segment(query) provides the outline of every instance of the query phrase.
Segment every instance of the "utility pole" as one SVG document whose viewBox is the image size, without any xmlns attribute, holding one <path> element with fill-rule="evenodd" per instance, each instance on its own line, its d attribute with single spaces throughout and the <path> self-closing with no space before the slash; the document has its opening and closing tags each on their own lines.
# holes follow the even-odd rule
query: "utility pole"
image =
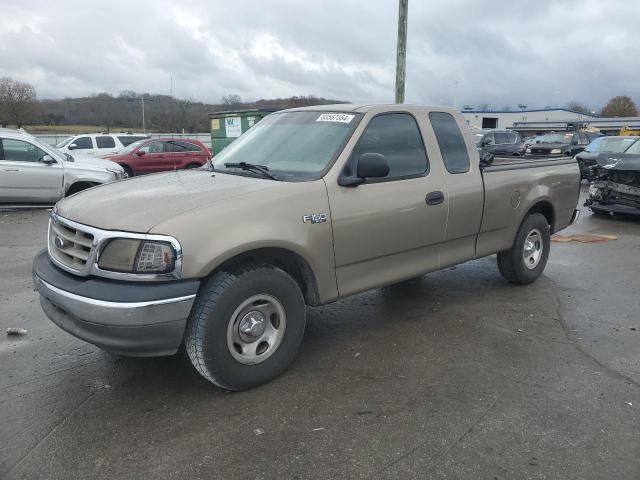
<svg viewBox="0 0 640 480">
<path fill-rule="evenodd" d="M 395 103 L 404 103 L 406 64 L 407 23 L 408 7 L 408 0 L 399 0 L 398 30 L 397 49 L 396 72 L 395 97 Z"/>
<path fill-rule="evenodd" d="M 143 134 L 146 134 L 145 119 L 145 112 L 144 101 L 144 97 L 141 97 L 142 113 L 142 122 Z"/>
</svg>

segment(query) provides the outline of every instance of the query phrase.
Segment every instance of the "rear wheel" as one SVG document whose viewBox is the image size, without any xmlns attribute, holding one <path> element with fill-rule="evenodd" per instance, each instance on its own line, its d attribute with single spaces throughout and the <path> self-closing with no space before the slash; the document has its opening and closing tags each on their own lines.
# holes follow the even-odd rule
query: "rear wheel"
<svg viewBox="0 0 640 480">
<path fill-rule="evenodd" d="M 185 168 L 187 169 L 191 169 L 200 167 L 202 165 L 195 163 L 190 163 L 192 164 L 188 164 Z"/>
<path fill-rule="evenodd" d="M 185 346 L 191 362 L 200 374 L 219 387 L 229 390 L 242 390 L 254 387 L 273 379 L 284 371 L 294 358 L 303 339 L 306 315 L 304 298 L 296 282 L 284 270 L 271 266 L 254 266 L 245 267 L 235 272 L 220 271 L 214 274 L 200 289 L 190 316 L 185 334 Z"/>
<path fill-rule="evenodd" d="M 546 218 L 541 213 L 527 215 L 523 221 L 518 231 L 513 245 L 509 250 L 498 253 L 497 258 L 498 268 L 503 277 L 510 282 L 518 284 L 529 284 L 535 281 L 542 273 L 546 265 L 550 249 L 550 228 Z"/>
</svg>

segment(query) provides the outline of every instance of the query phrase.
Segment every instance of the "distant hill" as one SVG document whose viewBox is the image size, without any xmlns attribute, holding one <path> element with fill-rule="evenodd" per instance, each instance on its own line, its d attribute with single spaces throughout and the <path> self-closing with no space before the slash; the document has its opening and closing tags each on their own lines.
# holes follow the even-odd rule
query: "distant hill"
<svg viewBox="0 0 640 480">
<path fill-rule="evenodd" d="M 114 130 L 133 129 L 140 130 L 142 126 L 142 98 L 145 106 L 145 123 L 147 132 L 179 132 L 183 130 L 190 133 L 210 131 L 208 114 L 218 111 L 259 108 L 280 109 L 311 105 L 346 103 L 342 101 L 312 96 L 293 96 L 288 98 L 262 99 L 251 102 L 242 102 L 238 96 L 232 95 L 224 98 L 225 103 L 209 104 L 188 100 L 182 100 L 166 95 L 139 94 L 135 92 L 123 92 L 118 96 L 102 93 L 87 97 L 50 100 L 41 100 L 37 102 L 37 112 L 34 118 L 34 123 L 42 124 L 42 127 L 51 126 L 58 130 L 65 125 L 94 125 L 100 130 Z"/>
</svg>

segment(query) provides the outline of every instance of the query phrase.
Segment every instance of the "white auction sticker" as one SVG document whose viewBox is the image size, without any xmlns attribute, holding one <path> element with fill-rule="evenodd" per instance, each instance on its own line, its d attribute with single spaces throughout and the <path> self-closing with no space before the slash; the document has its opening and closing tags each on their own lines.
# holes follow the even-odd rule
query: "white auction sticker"
<svg viewBox="0 0 640 480">
<path fill-rule="evenodd" d="M 337 122 L 346 123 L 350 123 L 354 116 L 355 115 L 349 114 L 330 113 L 326 113 L 319 116 L 316 121 Z"/>
</svg>

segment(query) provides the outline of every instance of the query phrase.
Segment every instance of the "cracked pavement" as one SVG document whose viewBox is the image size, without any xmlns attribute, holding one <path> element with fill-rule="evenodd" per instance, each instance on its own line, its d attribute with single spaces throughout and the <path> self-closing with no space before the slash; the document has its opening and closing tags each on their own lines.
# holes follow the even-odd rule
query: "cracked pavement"
<svg viewBox="0 0 640 480">
<path fill-rule="evenodd" d="M 640 267 L 640 220 L 595 218 L 584 208 L 582 221 L 564 233 L 600 233 L 617 235 L 619 240 L 596 244 L 554 243 L 546 273 L 533 286 L 509 286 L 498 274 L 493 256 L 308 311 L 307 333 L 298 359 L 284 375 L 261 388 L 233 394 L 220 391 L 197 375 L 183 356 L 149 359 L 115 357 L 68 335 L 44 317 L 31 284 L 30 261 L 44 244 L 47 211 L 0 212 L 0 326 L 3 332 L 0 342 L 0 479 L 170 478 L 338 478 L 637 479 L 640 475 L 640 320 L 638 316 L 638 282 Z M 26 336 L 4 337 L 6 327 L 28 328 Z"/>
</svg>

